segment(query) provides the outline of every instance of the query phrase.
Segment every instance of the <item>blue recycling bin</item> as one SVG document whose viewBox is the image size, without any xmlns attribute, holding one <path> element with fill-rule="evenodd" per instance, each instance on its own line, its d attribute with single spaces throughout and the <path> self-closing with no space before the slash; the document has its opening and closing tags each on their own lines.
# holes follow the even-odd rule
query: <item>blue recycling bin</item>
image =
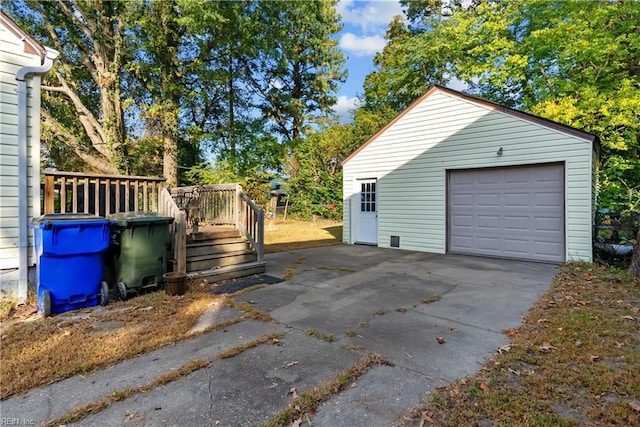
<svg viewBox="0 0 640 427">
<path fill-rule="evenodd" d="M 34 229 L 35 247 L 37 259 L 37 294 L 38 308 L 45 317 L 50 315 L 75 309 L 108 304 L 109 287 L 103 279 L 104 267 L 104 253 L 108 249 L 110 240 L 110 221 L 102 217 L 89 214 L 49 214 L 34 219 L 30 225 Z"/>
</svg>

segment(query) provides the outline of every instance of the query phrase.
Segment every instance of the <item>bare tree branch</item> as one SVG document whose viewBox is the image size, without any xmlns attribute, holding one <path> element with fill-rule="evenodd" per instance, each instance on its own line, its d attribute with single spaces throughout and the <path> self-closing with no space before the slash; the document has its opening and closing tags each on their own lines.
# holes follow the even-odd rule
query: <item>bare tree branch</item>
<svg viewBox="0 0 640 427">
<path fill-rule="evenodd" d="M 58 80 L 62 86 L 50 87 L 52 86 L 42 86 L 44 90 L 63 93 L 70 99 L 78 113 L 78 118 L 90 138 L 92 145 L 99 153 L 108 158 L 109 158 L 109 152 L 105 142 L 104 132 L 100 124 L 91 111 L 86 108 L 79 96 L 67 83 L 65 79 L 62 76 L 58 75 Z"/>
<path fill-rule="evenodd" d="M 92 26 L 90 20 L 86 18 L 86 15 L 78 5 L 76 1 L 72 0 L 72 3 L 76 11 L 74 11 L 62 0 L 58 0 L 58 3 L 68 17 L 72 18 L 76 22 L 78 26 L 87 37 L 92 38 L 92 35 L 96 30 L 95 26 Z M 79 16 L 83 18 L 81 20 Z"/>
<path fill-rule="evenodd" d="M 42 115 L 45 125 L 56 135 L 65 141 L 65 145 L 69 146 L 79 158 L 86 162 L 89 166 L 105 174 L 116 174 L 120 172 L 105 158 L 100 157 L 100 152 L 93 155 L 87 151 L 87 147 L 80 143 L 75 135 L 69 132 L 52 116 L 48 112 L 43 110 Z"/>
</svg>

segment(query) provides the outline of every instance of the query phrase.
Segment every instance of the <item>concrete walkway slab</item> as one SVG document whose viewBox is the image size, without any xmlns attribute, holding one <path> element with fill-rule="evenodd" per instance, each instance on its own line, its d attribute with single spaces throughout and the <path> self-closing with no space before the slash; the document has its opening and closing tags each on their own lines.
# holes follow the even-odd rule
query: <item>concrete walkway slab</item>
<svg viewBox="0 0 640 427">
<path fill-rule="evenodd" d="M 262 345 L 251 349 L 233 358 L 214 361 L 210 367 L 195 372 L 184 378 L 148 392 L 116 403 L 99 414 L 85 418 L 77 425 L 96 426 L 146 425 L 163 426 L 237 426 L 258 425 L 265 422 L 274 414 L 286 408 L 293 398 L 292 388 L 299 394 L 329 380 L 360 358 L 359 354 L 313 338 L 292 329 L 275 345 Z"/>
<path fill-rule="evenodd" d="M 418 375 L 414 372 L 396 367 L 384 366 L 377 366 L 372 369 L 351 386 L 338 396 L 320 405 L 316 414 L 309 417 L 313 426 L 321 427 L 384 426 L 389 426 L 397 419 L 422 402 L 427 395 L 427 391 L 435 387 L 435 383 L 425 376 Z"/>
</svg>

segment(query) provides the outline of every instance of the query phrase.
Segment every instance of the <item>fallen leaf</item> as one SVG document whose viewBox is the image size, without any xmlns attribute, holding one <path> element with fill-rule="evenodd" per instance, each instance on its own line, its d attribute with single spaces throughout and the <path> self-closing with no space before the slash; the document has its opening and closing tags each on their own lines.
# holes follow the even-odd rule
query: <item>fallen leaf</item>
<svg viewBox="0 0 640 427">
<path fill-rule="evenodd" d="M 292 394 L 293 399 L 296 400 L 298 397 L 297 393 L 296 388 L 291 388 L 287 394 Z"/>
<path fill-rule="evenodd" d="M 490 391 L 490 387 L 485 383 L 481 383 L 480 385 L 480 389 L 485 393 L 489 393 Z"/>
<path fill-rule="evenodd" d="M 427 422 L 431 424 L 431 425 L 435 425 L 436 423 L 427 413 L 426 411 L 423 411 L 421 415 L 421 421 L 420 425 L 423 426 L 424 426 L 425 422 Z"/>
<path fill-rule="evenodd" d="M 515 328 L 509 328 L 504 331 L 508 338 L 513 338 L 518 335 L 518 330 Z"/>
<path fill-rule="evenodd" d="M 447 342 L 443 337 L 437 337 L 436 340 L 439 344 L 443 344 Z"/>
<path fill-rule="evenodd" d="M 538 347 L 541 348 L 539 349 L 546 352 L 557 349 L 557 347 L 553 346 L 549 343 L 544 342 L 542 346 Z"/>
<path fill-rule="evenodd" d="M 508 352 L 511 350 L 512 346 L 510 345 L 505 345 L 500 347 L 496 350 L 500 354 Z"/>
</svg>

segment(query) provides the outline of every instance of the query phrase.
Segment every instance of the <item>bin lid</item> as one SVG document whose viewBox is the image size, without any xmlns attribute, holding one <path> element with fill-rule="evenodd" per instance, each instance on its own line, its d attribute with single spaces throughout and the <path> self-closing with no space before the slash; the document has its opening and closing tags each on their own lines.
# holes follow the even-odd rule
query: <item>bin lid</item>
<svg viewBox="0 0 640 427">
<path fill-rule="evenodd" d="M 81 223 L 94 222 L 98 221 L 107 223 L 110 222 L 106 218 L 92 214 L 84 213 L 58 213 L 54 214 L 48 214 L 32 219 L 32 225 L 38 226 L 59 223 L 69 224 L 75 222 Z"/>
<path fill-rule="evenodd" d="M 133 212 L 124 212 L 108 215 L 108 218 L 115 224 L 119 226 L 126 227 L 134 224 L 139 225 L 153 223 L 163 223 L 170 224 L 174 221 L 174 217 L 162 216 L 152 212 L 137 211 Z"/>
</svg>

